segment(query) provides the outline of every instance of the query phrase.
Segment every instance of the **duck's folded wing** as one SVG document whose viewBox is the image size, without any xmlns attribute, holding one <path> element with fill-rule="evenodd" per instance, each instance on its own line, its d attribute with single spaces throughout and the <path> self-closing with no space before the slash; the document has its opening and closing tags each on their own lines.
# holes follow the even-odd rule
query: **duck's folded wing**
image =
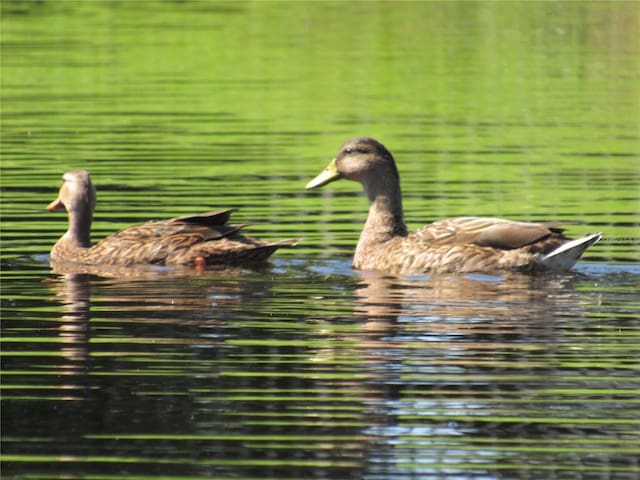
<svg viewBox="0 0 640 480">
<path fill-rule="evenodd" d="M 438 245 L 455 244 L 468 244 L 499 249 L 515 249 L 541 241 L 555 234 L 561 234 L 562 230 L 553 223 L 540 223 L 520 222 L 494 218 L 482 217 L 457 217 L 431 223 L 414 233 L 423 241 Z"/>
<path fill-rule="evenodd" d="M 219 240 L 233 236 L 243 225 L 226 224 L 230 211 L 224 213 L 220 216 L 204 214 L 158 221 L 152 221 L 126 228 L 96 244 L 92 249 L 93 254 L 104 259 L 106 263 L 165 263 L 172 257 L 185 253 L 195 245 Z"/>
<path fill-rule="evenodd" d="M 165 221 L 168 223 L 173 223 L 177 224 L 182 223 L 189 223 L 205 225 L 223 225 L 227 223 L 234 209 L 226 209 L 224 210 L 214 211 L 192 215 L 178 217 Z"/>
</svg>

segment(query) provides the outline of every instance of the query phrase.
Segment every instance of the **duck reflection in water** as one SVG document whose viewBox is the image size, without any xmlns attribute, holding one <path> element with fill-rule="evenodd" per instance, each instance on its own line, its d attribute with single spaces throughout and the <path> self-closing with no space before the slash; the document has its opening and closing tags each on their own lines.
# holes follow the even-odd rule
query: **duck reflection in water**
<svg viewBox="0 0 640 480">
<path fill-rule="evenodd" d="M 170 268 L 142 265 L 125 266 L 111 265 L 84 265 L 51 261 L 52 271 L 58 277 L 45 279 L 55 293 L 54 300 L 81 318 L 89 319 L 91 302 L 98 301 L 119 312 L 120 316 L 134 318 L 136 323 L 165 323 L 161 317 L 175 315 L 165 321 L 176 324 L 203 323 L 208 317 L 204 314 L 215 307 L 221 311 L 241 303 L 243 296 L 256 294 L 270 288 L 269 275 L 255 277 L 255 268 L 245 269 L 237 267 L 222 267 L 208 270 L 196 276 L 192 275 L 193 269 L 186 267 L 174 267 Z M 189 318 L 179 316 L 183 312 L 203 312 L 192 322 Z M 156 317 L 146 317 L 139 314 L 144 311 L 156 312 Z"/>
<path fill-rule="evenodd" d="M 53 301 L 61 304 L 63 313 L 57 328 L 60 345 L 60 356 L 66 360 L 64 364 L 59 365 L 59 372 L 63 375 L 77 375 L 86 371 L 89 354 L 89 318 L 91 293 L 88 275 L 80 274 L 69 274 L 56 278 L 47 278 L 46 282 L 53 290 L 55 294 Z"/>
<path fill-rule="evenodd" d="M 367 328 L 372 328 L 378 321 L 385 325 L 396 325 L 406 319 L 414 326 L 427 324 L 433 333 L 452 333 L 451 328 L 457 329 L 462 334 L 511 330 L 512 333 L 523 333 L 551 324 L 553 319 L 569 308 L 575 309 L 582 304 L 593 304 L 594 296 L 582 295 L 574 289 L 575 284 L 589 279 L 583 275 L 572 273 L 551 273 L 533 276 L 512 272 L 504 272 L 500 275 L 444 275 L 404 277 L 397 277 L 374 271 L 358 272 L 360 286 L 355 291 L 356 300 L 355 315 L 366 319 Z"/>
<path fill-rule="evenodd" d="M 399 278 L 374 272 L 360 272 L 360 285 L 355 291 L 355 316 L 362 319 L 360 338 L 356 341 L 360 348 L 363 369 L 359 388 L 367 392 L 368 420 L 380 423 L 368 431 L 379 436 L 371 455 L 375 457 L 402 456 L 403 443 L 399 438 L 435 436 L 454 443 L 464 437 L 463 446 L 474 437 L 482 439 L 543 438 L 555 440 L 566 426 L 552 422 L 539 424 L 517 419 L 522 412 L 537 405 L 554 405 L 555 398 L 543 394 L 530 406 L 525 401 L 542 390 L 566 385 L 566 370 L 562 368 L 562 360 L 567 354 L 567 347 L 580 332 L 577 326 L 585 324 L 590 312 L 598 309 L 598 298 L 577 288 L 591 279 L 579 274 L 472 276 L 450 275 Z M 447 461 L 447 450 L 434 449 L 431 454 L 435 463 Z M 514 419 L 505 423 L 489 420 L 493 411 Z M 425 443 L 424 450 L 429 452 L 429 445 Z"/>
<path fill-rule="evenodd" d="M 268 275 L 255 278 L 255 270 L 232 268 L 208 269 L 206 274 L 193 276 L 190 268 L 152 268 L 145 266 L 80 265 L 66 262 L 51 262 L 55 276 L 44 280 L 53 293 L 52 302 L 60 305 L 60 317 L 55 329 L 60 347 L 58 354 L 60 361 L 56 369 L 63 375 L 76 377 L 74 383 L 106 359 L 115 358 L 119 363 L 126 364 L 141 355 L 152 358 L 155 350 L 163 345 L 177 345 L 215 346 L 223 344 L 222 335 L 215 335 L 218 329 L 224 329 L 245 298 L 255 296 L 268 296 L 265 292 L 271 285 Z M 96 314 L 92 309 L 95 305 L 100 305 Z M 96 353 L 102 360 L 96 361 Z"/>
</svg>

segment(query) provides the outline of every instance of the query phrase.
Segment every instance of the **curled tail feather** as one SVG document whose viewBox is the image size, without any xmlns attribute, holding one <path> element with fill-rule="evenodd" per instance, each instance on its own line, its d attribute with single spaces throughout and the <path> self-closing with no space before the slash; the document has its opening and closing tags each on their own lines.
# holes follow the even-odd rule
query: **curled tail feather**
<svg viewBox="0 0 640 480">
<path fill-rule="evenodd" d="M 540 263 L 547 269 L 560 271 L 565 270 L 569 270 L 589 247 L 598 242 L 602 237 L 602 233 L 595 233 L 584 237 L 566 242 L 541 258 Z"/>
</svg>

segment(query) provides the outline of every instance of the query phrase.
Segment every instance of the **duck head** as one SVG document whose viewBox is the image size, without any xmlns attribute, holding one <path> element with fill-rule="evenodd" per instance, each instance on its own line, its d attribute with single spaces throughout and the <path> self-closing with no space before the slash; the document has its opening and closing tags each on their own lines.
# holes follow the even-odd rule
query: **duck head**
<svg viewBox="0 0 640 480">
<path fill-rule="evenodd" d="M 65 210 L 70 213 L 92 214 L 95 208 L 96 200 L 96 193 L 89 172 L 85 170 L 76 170 L 67 172 L 63 176 L 63 183 L 59 191 L 58 197 L 45 208 L 50 211 Z"/>
<path fill-rule="evenodd" d="M 306 185 L 307 190 L 320 187 L 338 179 L 342 178 L 358 182 L 366 186 L 384 177 L 395 182 L 399 181 L 397 169 L 392 154 L 383 144 L 369 137 L 357 137 L 343 144 L 338 151 L 335 157 L 323 171 Z"/>
</svg>

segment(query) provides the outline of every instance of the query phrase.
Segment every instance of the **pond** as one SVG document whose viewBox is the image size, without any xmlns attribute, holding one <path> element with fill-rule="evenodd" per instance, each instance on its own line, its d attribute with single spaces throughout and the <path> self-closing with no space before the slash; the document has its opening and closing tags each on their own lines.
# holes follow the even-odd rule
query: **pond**
<svg viewBox="0 0 640 480">
<path fill-rule="evenodd" d="M 401 479 L 637 478 L 640 473 L 640 42 L 640 6 L 631 2 L 502 3 L 498 2 L 49 2 L 2 1 L 2 473 L 5 478 Z M 380 139 L 395 155 L 401 177 L 406 219 L 411 230 L 437 219 L 461 215 L 494 216 L 526 221 L 562 221 L 572 237 L 602 230 L 604 237 L 570 273 L 531 276 L 513 274 L 388 276 L 351 269 L 351 258 L 368 206 L 357 184 L 342 181 L 308 193 L 303 186 L 324 168 L 343 142 L 360 134 Z M 66 229 L 65 214 L 44 211 L 57 193 L 63 171 L 89 169 L 98 192 L 93 241 L 137 222 L 233 207 L 233 222 L 248 224 L 247 233 L 268 240 L 304 238 L 297 248 L 278 251 L 265 267 L 204 270 L 165 267 L 65 270 L 50 267 L 49 249 Z"/>
</svg>

